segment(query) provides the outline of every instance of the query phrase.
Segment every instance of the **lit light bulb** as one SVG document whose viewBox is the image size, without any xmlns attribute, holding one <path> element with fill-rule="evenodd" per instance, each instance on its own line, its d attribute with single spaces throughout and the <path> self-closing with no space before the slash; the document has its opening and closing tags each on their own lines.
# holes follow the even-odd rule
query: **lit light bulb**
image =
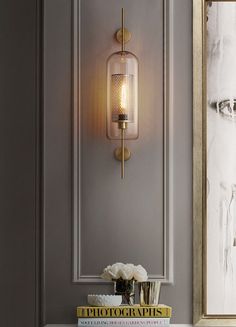
<svg viewBox="0 0 236 327">
<path fill-rule="evenodd" d="M 123 83 L 121 87 L 121 101 L 120 106 L 123 113 L 127 110 L 128 106 L 128 93 L 127 84 L 125 83 Z"/>
</svg>

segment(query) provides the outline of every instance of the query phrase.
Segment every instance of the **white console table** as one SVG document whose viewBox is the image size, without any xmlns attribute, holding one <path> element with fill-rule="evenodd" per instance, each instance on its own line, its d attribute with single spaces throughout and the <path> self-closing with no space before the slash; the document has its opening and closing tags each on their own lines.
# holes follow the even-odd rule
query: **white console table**
<svg viewBox="0 0 236 327">
<path fill-rule="evenodd" d="M 45 325 L 45 327 L 77 327 L 77 325 L 71 324 L 49 324 Z M 171 324 L 171 327 L 191 327 L 194 325 L 190 324 Z"/>
</svg>

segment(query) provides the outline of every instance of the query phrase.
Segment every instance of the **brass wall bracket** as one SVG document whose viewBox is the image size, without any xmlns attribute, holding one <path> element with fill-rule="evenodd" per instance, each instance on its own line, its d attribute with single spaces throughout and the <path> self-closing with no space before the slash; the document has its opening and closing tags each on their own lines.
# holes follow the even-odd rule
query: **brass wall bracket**
<svg viewBox="0 0 236 327">
<path fill-rule="evenodd" d="M 131 31 L 130 33 L 128 29 L 124 28 L 124 43 L 126 43 L 130 41 L 131 37 Z M 117 31 L 115 35 L 116 40 L 120 43 L 122 43 L 122 28 L 121 28 L 118 30 Z"/>
<path fill-rule="evenodd" d="M 127 43 L 131 38 L 131 33 L 125 28 L 124 17 L 124 8 L 122 8 L 122 26 L 116 33 L 116 38 L 119 43 L 121 43 L 121 47 L 122 51 L 125 51 L 125 43 Z"/>
<path fill-rule="evenodd" d="M 116 160 L 121 161 L 122 161 L 122 149 L 121 147 L 117 147 L 114 151 L 114 156 Z M 124 150 L 124 161 L 126 161 L 130 159 L 131 155 L 131 153 L 129 149 L 125 147 Z"/>
</svg>

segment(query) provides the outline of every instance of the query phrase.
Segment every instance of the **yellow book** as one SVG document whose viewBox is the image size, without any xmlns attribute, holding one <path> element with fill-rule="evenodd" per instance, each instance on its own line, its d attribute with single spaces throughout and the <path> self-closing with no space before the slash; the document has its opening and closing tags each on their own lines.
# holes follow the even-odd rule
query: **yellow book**
<svg viewBox="0 0 236 327">
<path fill-rule="evenodd" d="M 81 306 L 77 307 L 77 317 L 80 318 L 135 318 L 139 317 L 146 318 L 144 317 L 151 318 L 156 318 L 154 317 L 163 318 L 167 318 L 171 317 L 171 313 L 172 311 L 171 307 L 165 305 L 161 305 L 155 306 L 142 306 L 138 305 L 130 306 L 119 306 L 101 307 Z"/>
</svg>

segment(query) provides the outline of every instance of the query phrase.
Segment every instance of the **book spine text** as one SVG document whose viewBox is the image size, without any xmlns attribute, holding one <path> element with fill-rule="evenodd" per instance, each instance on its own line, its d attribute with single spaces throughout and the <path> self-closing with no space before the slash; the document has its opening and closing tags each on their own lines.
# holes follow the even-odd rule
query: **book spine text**
<svg viewBox="0 0 236 327">
<path fill-rule="evenodd" d="M 95 326 L 99 327 L 104 326 L 137 326 L 135 327 L 144 326 L 159 326 L 159 327 L 163 326 L 167 327 L 170 326 L 170 318 L 79 318 L 78 321 L 78 325 L 79 327 L 84 326 Z"/>
</svg>

